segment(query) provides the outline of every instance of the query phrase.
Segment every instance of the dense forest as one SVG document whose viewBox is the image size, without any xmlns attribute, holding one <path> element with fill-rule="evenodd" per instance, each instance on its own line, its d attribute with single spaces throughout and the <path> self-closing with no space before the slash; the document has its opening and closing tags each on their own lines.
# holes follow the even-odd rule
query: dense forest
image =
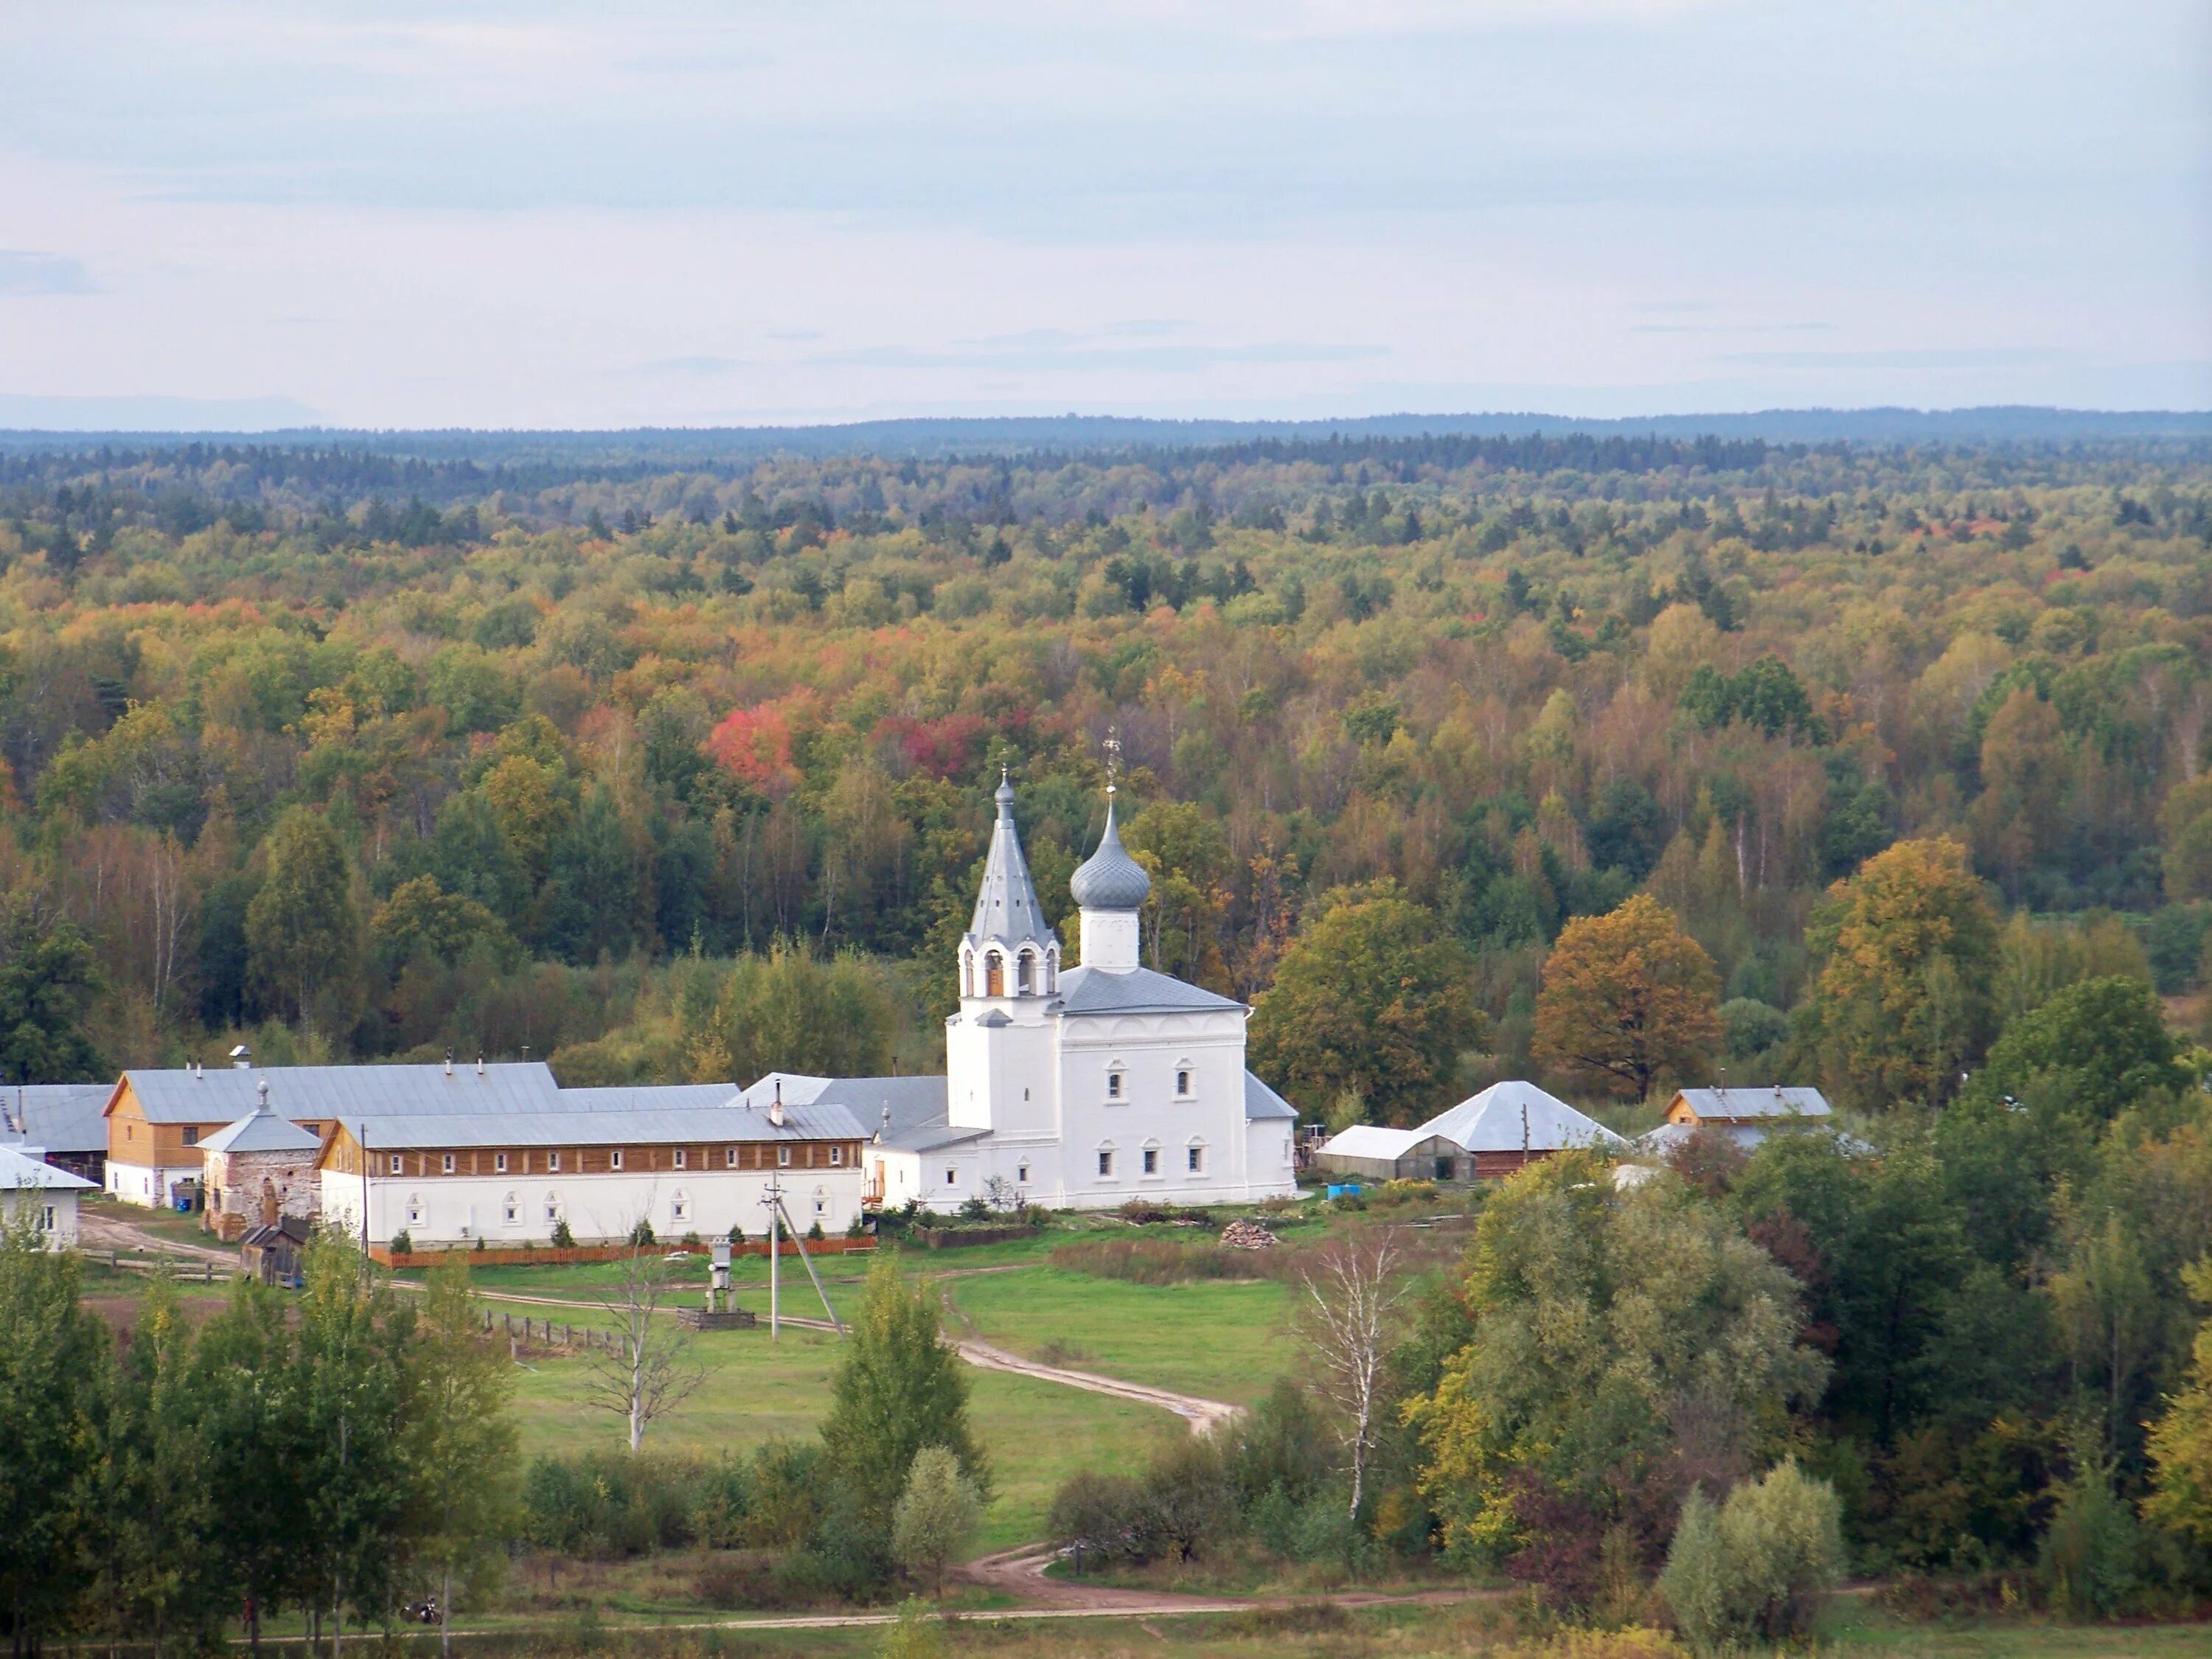
<svg viewBox="0 0 2212 1659">
<path fill-rule="evenodd" d="M 1128 843 L 1154 873 L 1145 946 L 1157 965 L 1255 1001 L 1254 1062 L 1315 1119 L 1413 1121 L 1492 1077 L 1532 1075 L 1635 1127 L 1671 1082 L 1817 1082 L 1852 1114 L 1848 1133 L 1777 1135 L 1752 1156 L 1700 1137 L 1634 1199 L 1580 1158 L 1542 1166 L 1485 1200 L 1474 1247 L 1395 1350 L 1358 1538 L 1507 1568 L 1586 1600 L 1671 1560 L 1675 1516 L 1786 1453 L 1829 1487 L 1852 1559 L 1868 1570 L 2040 1574 L 2043 1594 L 2099 1612 L 2194 1595 L 2212 1578 L 2212 1354 L 2197 1332 L 2212 1240 L 2204 981 L 2212 893 L 2212 452 L 2197 440 L 1912 448 L 1573 433 L 1312 438 L 933 459 L 793 455 L 672 468 L 646 458 L 313 443 L 21 448 L 0 459 L 0 1060 L 9 1080 L 97 1074 L 251 1043 L 260 1058 L 544 1054 L 568 1082 L 933 1067 L 1002 766 L 1048 913 L 1102 823 L 1107 757 L 1117 755 Z M 1142 1538 L 1189 1461 L 1066 1498 L 1067 1529 Z"/>
<path fill-rule="evenodd" d="M 1000 766 L 1011 767 L 1047 907 L 1102 822 L 1104 738 L 1120 740 L 1131 842 L 1156 871 L 1147 945 L 1160 967 L 1251 998 L 1333 896 L 1391 889 L 1467 949 L 1485 1046 L 1407 1109 L 1531 1060 L 1537 976 L 1562 924 L 1649 889 L 1717 964 L 1731 1078 L 1765 1080 L 1811 980 L 1806 929 L 1823 889 L 1899 839 L 1954 836 L 2013 915 L 2004 958 L 2015 980 L 2057 952 L 2142 963 L 2167 996 L 2196 990 L 2212 884 L 2212 808 L 2198 780 L 2211 731 L 2212 457 L 2195 441 L 1938 449 L 1783 446 L 1760 439 L 1460 434 L 950 459 L 730 458 L 712 468 L 271 443 L 21 450 L 0 459 L 0 848 L 9 898 L 9 1078 L 91 1073 L 212 1052 L 249 1031 L 269 1056 L 538 1053 L 576 1076 L 668 1076 L 765 1062 L 927 1066 Z M 821 1032 L 823 998 L 854 1011 Z"/>
</svg>

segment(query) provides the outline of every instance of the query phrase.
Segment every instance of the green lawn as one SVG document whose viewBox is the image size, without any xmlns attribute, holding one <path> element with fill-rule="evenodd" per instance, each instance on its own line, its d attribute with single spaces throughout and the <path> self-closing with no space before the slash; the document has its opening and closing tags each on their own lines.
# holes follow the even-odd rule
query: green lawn
<svg viewBox="0 0 2212 1659">
<path fill-rule="evenodd" d="M 996 1491 L 987 1514 L 981 1548 L 1002 1548 L 1042 1535 L 1044 1514 L 1059 1482 L 1079 1469 L 1124 1467 L 1141 1460 L 1160 1439 L 1184 1431 L 1179 1419 L 1156 1409 L 1008 1375 L 970 1370 L 972 1422 L 992 1462 Z M 707 1334 L 698 1340 L 714 1369 L 699 1392 L 651 1433 L 647 1445 L 709 1455 L 750 1447 L 771 1439 L 811 1437 L 828 1408 L 840 1345 L 828 1334 L 788 1328 L 773 1346 L 763 1331 Z M 585 1361 L 564 1358 L 526 1360 L 518 1399 L 526 1455 L 571 1455 L 592 1447 L 617 1448 L 625 1443 L 623 1419 L 587 1404 Z"/>
<path fill-rule="evenodd" d="M 1273 1282 L 1203 1281 L 1165 1286 L 1146 1285 L 1041 1267 L 1032 1270 L 954 1279 L 946 1285 L 954 1308 L 978 1337 L 1017 1352 L 1200 1396 L 1249 1404 L 1262 1397 L 1291 1363 L 1294 1345 L 1282 1334 L 1287 1308 L 1286 1287 Z"/>
</svg>

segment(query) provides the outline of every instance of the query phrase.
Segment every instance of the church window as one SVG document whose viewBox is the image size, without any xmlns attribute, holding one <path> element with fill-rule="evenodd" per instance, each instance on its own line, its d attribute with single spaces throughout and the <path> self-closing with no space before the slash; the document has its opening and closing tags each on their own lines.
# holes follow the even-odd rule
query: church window
<svg viewBox="0 0 2212 1659">
<path fill-rule="evenodd" d="M 1176 1073 L 1176 1091 L 1178 1097 L 1188 1097 L 1191 1093 L 1191 1072 L 1187 1069 L 1178 1069 Z"/>
<path fill-rule="evenodd" d="M 1191 1173 L 1202 1173 L 1204 1169 L 1204 1149 L 1201 1144 L 1194 1143 L 1187 1148 L 1187 1170 Z"/>
<path fill-rule="evenodd" d="M 441 1172 L 449 1175 L 455 1172 L 456 1165 L 455 1154 L 447 1153 L 441 1157 Z"/>
<path fill-rule="evenodd" d="M 690 1207 L 687 1195 L 680 1188 L 673 1194 L 672 1201 L 672 1220 L 677 1223 L 685 1223 L 690 1218 Z"/>
<path fill-rule="evenodd" d="M 1117 1068 L 1109 1070 L 1107 1075 L 1106 1094 L 1109 1100 L 1118 1100 L 1123 1098 L 1123 1073 Z"/>
<path fill-rule="evenodd" d="M 815 1190 L 813 1200 L 814 1212 L 818 1217 L 827 1212 L 826 1191 L 818 1186 Z"/>
<path fill-rule="evenodd" d="M 1030 1165 L 1025 1162 L 1018 1165 L 1018 1182 L 1026 1183 L 1030 1179 Z"/>
<path fill-rule="evenodd" d="M 520 1220 L 520 1206 L 514 1193 L 507 1193 L 505 1197 L 503 1204 L 503 1212 L 505 1223 L 510 1225 L 517 1224 Z"/>
<path fill-rule="evenodd" d="M 557 1223 L 561 1218 L 561 1210 L 557 1195 L 549 1193 L 545 1198 L 544 1208 L 544 1220 L 549 1224 Z"/>
<path fill-rule="evenodd" d="M 1004 972 L 1004 960 L 1000 953 L 994 951 L 988 954 L 986 960 L 986 979 L 985 995 L 993 998 L 1005 995 Z"/>
<path fill-rule="evenodd" d="M 1159 1149 L 1155 1146 L 1147 1146 L 1142 1151 L 1143 1171 L 1147 1176 L 1159 1174 Z"/>
<path fill-rule="evenodd" d="M 410 1227 L 422 1225 L 423 1221 L 423 1212 L 419 1195 L 410 1194 L 407 1205 L 407 1214 L 408 1223 Z"/>
<path fill-rule="evenodd" d="M 1097 1173 L 1101 1178 L 1110 1178 L 1113 1173 L 1114 1152 L 1109 1150 L 1102 1150 L 1097 1154 Z"/>
</svg>

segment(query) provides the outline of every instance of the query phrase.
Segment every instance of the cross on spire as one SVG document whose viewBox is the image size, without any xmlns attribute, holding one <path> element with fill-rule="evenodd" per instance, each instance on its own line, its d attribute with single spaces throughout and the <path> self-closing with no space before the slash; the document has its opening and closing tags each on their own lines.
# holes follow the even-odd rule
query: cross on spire
<svg viewBox="0 0 2212 1659">
<path fill-rule="evenodd" d="M 1118 736 L 1118 726 L 1109 726 L 1102 746 L 1106 757 L 1107 792 L 1110 797 L 1115 793 L 1115 780 L 1122 746 Z"/>
</svg>

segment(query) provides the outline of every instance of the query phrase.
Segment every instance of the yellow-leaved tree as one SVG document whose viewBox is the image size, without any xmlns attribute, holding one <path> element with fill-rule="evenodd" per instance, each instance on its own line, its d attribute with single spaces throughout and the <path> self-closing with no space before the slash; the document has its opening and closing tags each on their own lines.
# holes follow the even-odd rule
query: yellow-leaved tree
<svg viewBox="0 0 2212 1659">
<path fill-rule="evenodd" d="M 1648 894 L 1636 894 L 1607 915 L 1578 918 L 1566 924 L 1544 965 L 1535 1013 L 1534 1051 L 1539 1057 L 1567 1064 L 1613 1090 L 1644 1100 L 1662 1073 L 1687 1080 L 1702 1073 L 1720 1036 L 1717 973 L 1707 952 L 1682 930 L 1674 914 Z"/>
</svg>

